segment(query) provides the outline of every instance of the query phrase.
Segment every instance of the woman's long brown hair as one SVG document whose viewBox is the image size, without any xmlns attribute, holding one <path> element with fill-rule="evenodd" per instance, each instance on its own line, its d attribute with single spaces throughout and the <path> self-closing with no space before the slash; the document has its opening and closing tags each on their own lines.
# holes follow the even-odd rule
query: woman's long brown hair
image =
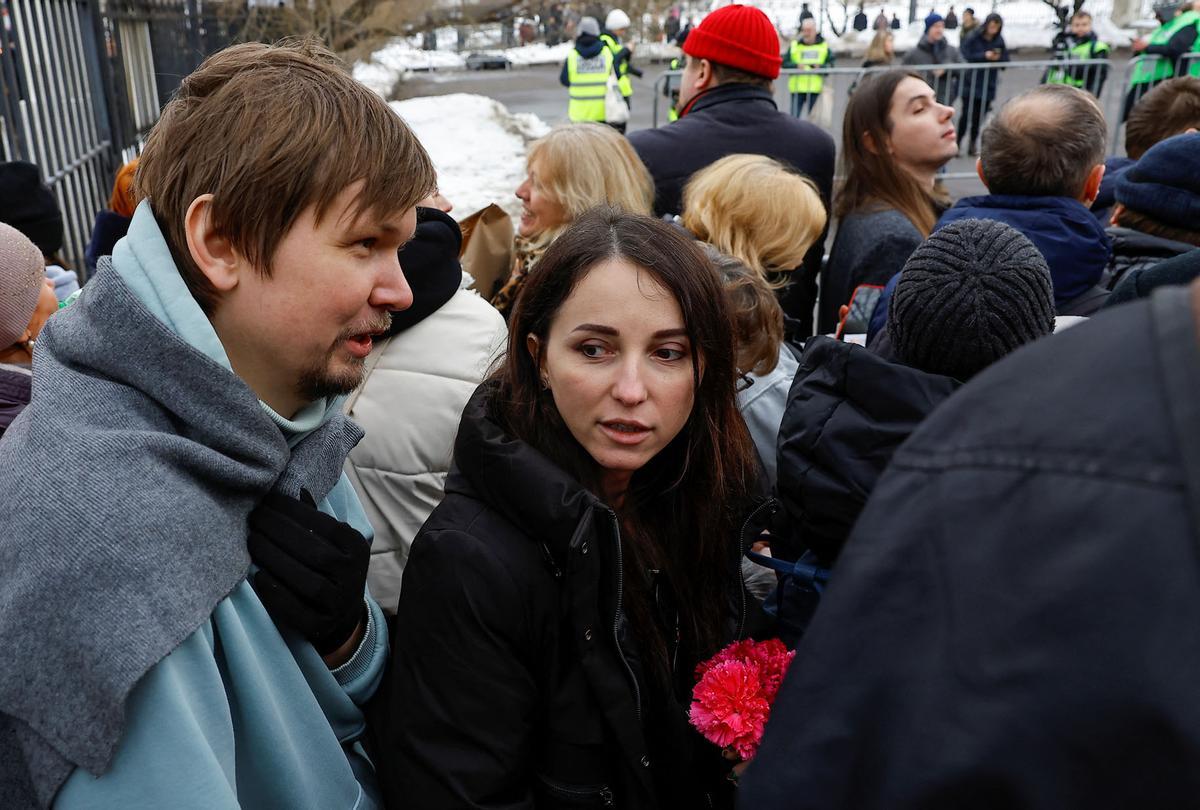
<svg viewBox="0 0 1200 810">
<path fill-rule="evenodd" d="M 583 215 L 552 243 L 521 293 L 511 320 L 508 350 L 504 363 L 492 376 L 499 384 L 492 401 L 492 416 L 513 435 L 531 444 L 601 498 L 599 467 L 568 430 L 556 407 L 552 394 L 541 387 L 538 365 L 525 346 L 530 333 L 545 344 L 553 318 L 572 291 L 591 269 L 608 260 L 622 259 L 640 268 L 672 294 L 680 306 L 692 349 L 695 396 L 691 415 L 681 433 L 649 463 L 634 474 L 619 515 L 625 531 L 626 560 L 661 561 L 680 607 L 683 642 L 698 656 L 713 654 L 724 640 L 730 606 L 741 584 L 738 572 L 740 514 L 753 489 L 757 472 L 754 445 L 736 405 L 736 350 L 733 321 L 717 273 L 696 243 L 680 230 L 656 219 L 602 206 Z M 642 652 L 657 671 L 667 666 L 662 635 L 644 623 L 649 611 L 631 607 L 635 636 L 651 648 Z"/>
<path fill-rule="evenodd" d="M 894 70 L 868 77 L 858 87 L 849 102 L 844 117 L 842 149 L 844 181 L 835 199 L 835 214 L 839 219 L 851 213 L 891 207 L 902 213 L 927 238 L 936 223 L 937 215 L 933 198 L 911 174 L 893 160 L 883 147 L 891 135 L 892 125 L 889 114 L 893 96 L 899 83 L 910 77 L 925 81 L 920 74 L 905 70 Z M 867 149 L 867 134 L 877 147 L 876 151 Z"/>
</svg>

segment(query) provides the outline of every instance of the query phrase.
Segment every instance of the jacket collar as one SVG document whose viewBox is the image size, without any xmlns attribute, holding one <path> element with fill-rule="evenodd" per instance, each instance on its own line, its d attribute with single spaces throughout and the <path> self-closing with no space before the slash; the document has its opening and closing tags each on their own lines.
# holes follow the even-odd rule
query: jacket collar
<svg viewBox="0 0 1200 810">
<path fill-rule="evenodd" d="M 1110 243 L 1103 227 L 1083 204 L 1073 198 L 1011 195 L 985 195 L 961 199 L 938 221 L 939 228 L 952 221 L 969 218 L 994 219 L 1008 224 L 1028 237 L 1043 255 L 1051 271 L 1056 306 L 1062 307 L 1088 291 L 1099 282 L 1110 257 Z"/>
<path fill-rule="evenodd" d="M 489 414 L 489 402 L 496 384 L 486 382 L 475 391 L 465 408 L 454 448 L 455 461 L 447 489 L 454 488 L 454 478 L 460 476 L 469 484 L 471 493 L 500 513 L 513 524 L 548 547 L 556 557 L 565 557 L 566 547 L 582 519 L 594 508 L 609 508 L 569 474 L 531 445 L 510 435 Z"/>
<path fill-rule="evenodd" d="M 718 86 L 708 89 L 694 99 L 681 113 L 681 117 L 697 111 L 729 102 L 762 102 L 769 103 L 772 108 L 777 108 L 772 93 L 768 89 L 740 83 L 732 83 Z"/>
</svg>

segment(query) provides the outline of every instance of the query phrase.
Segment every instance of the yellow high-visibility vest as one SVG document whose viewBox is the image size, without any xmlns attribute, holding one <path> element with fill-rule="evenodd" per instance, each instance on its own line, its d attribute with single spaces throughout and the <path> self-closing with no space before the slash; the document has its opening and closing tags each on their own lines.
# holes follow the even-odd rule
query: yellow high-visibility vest
<svg viewBox="0 0 1200 810">
<path fill-rule="evenodd" d="M 633 95 L 633 88 L 631 79 L 628 73 L 628 59 L 621 64 L 618 70 L 618 83 L 622 96 L 627 98 Z M 611 36 L 607 34 L 601 34 L 601 39 L 614 58 L 622 50 L 622 46 Z"/>
<path fill-rule="evenodd" d="M 825 64 L 828 58 L 829 50 L 829 44 L 825 41 L 809 45 L 796 40 L 791 43 L 790 50 L 790 59 L 796 65 L 801 67 L 808 65 L 819 67 Z M 800 74 L 789 77 L 789 92 L 793 94 L 806 93 L 820 93 L 823 88 L 823 77 L 819 75 L 809 75 Z"/>
<path fill-rule="evenodd" d="M 568 117 L 573 122 L 583 122 L 587 121 L 606 122 L 605 99 L 608 76 L 612 72 L 614 57 L 609 49 L 603 48 L 597 56 L 585 58 L 576 50 L 572 50 L 567 57 L 569 92 Z"/>
</svg>

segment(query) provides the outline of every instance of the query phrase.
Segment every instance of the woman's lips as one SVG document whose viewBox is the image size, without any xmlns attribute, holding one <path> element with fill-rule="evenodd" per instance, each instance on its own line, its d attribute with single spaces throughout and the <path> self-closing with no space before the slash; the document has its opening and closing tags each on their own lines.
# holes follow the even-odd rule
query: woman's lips
<svg viewBox="0 0 1200 810">
<path fill-rule="evenodd" d="M 636 421 L 611 420 L 599 423 L 606 436 L 616 443 L 624 445 L 636 445 L 648 438 L 651 432 L 650 428 Z"/>
</svg>

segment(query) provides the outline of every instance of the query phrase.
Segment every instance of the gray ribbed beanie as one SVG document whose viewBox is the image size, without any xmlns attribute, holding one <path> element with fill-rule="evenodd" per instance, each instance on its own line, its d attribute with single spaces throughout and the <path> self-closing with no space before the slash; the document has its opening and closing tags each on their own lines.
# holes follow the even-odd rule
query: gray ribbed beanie
<svg viewBox="0 0 1200 810">
<path fill-rule="evenodd" d="M 965 219 L 951 223 L 933 234 L 908 258 L 890 302 L 887 328 L 896 358 L 913 368 L 965 380 L 1020 346 L 1052 332 L 1054 327 L 1054 300 L 1050 273 L 1044 258 L 1027 237 L 1006 224 L 994 220 Z"/>
<path fill-rule="evenodd" d="M 0 349 L 11 347 L 24 335 L 35 311 L 44 281 L 44 261 L 41 251 L 25 236 L 10 225 L 0 223 Z"/>
</svg>

